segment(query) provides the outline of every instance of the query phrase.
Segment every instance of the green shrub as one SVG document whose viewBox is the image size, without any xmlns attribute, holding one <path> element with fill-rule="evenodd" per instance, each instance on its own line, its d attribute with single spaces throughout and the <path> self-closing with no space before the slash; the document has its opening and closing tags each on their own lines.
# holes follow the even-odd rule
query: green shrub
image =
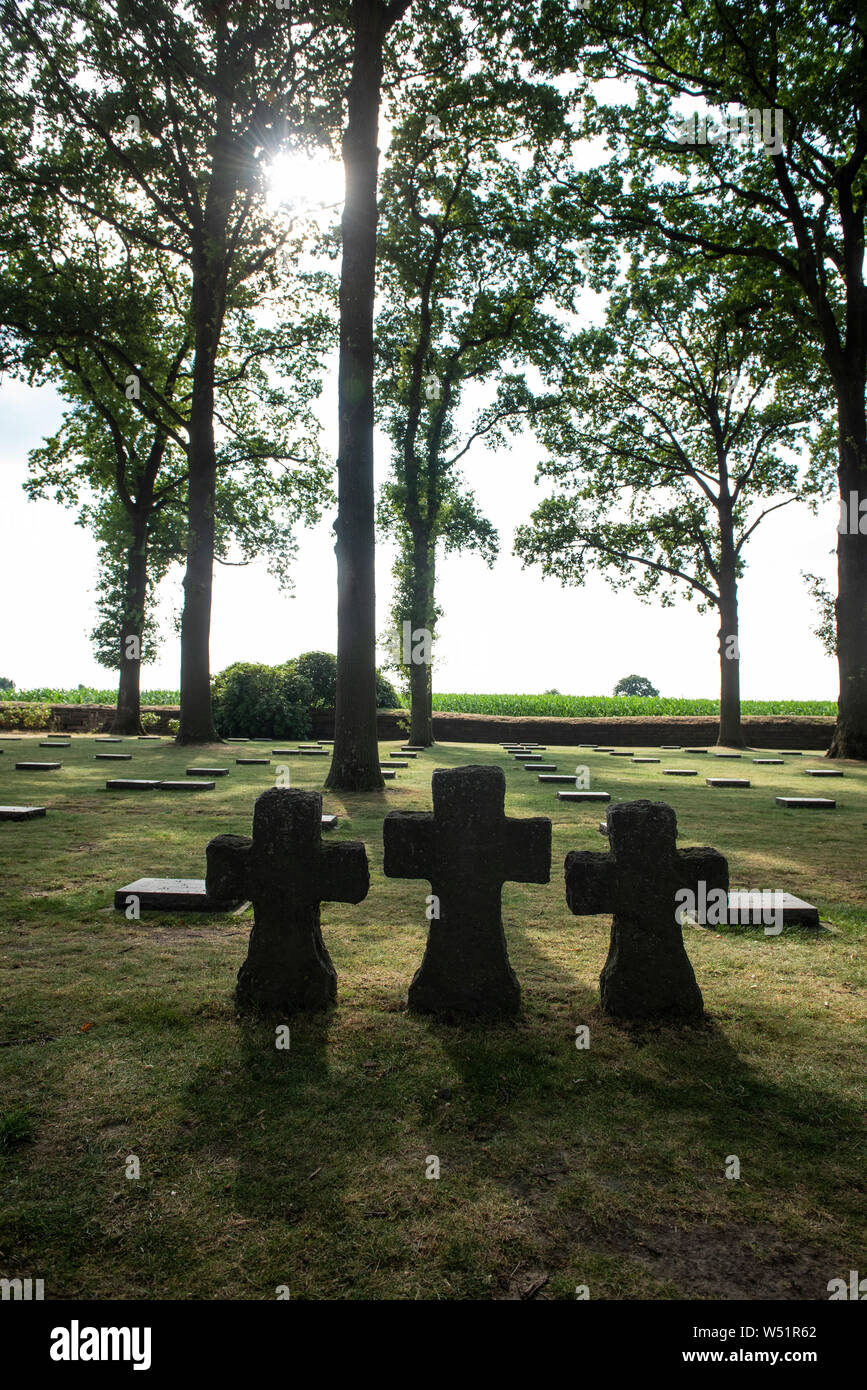
<svg viewBox="0 0 867 1390">
<path fill-rule="evenodd" d="M 158 726 L 160 722 L 160 716 L 153 712 L 146 712 L 141 715 L 141 723 L 142 729 L 146 732 L 154 731 Z"/>
<path fill-rule="evenodd" d="M 167 722 L 167 727 L 170 734 L 176 737 L 179 731 L 180 725 L 180 719 L 169 719 Z"/>
<path fill-rule="evenodd" d="M 312 708 L 334 710 L 336 696 L 336 678 L 337 664 L 335 655 L 322 651 L 311 651 L 300 655 L 293 663 L 295 671 L 310 682 L 313 692 Z"/>
<path fill-rule="evenodd" d="M 376 704 L 378 709 L 393 709 L 403 707 L 404 702 L 392 683 L 377 669 L 376 676 Z"/>
<path fill-rule="evenodd" d="M 40 704 L 5 705 L 0 703 L 0 728 L 34 730 L 44 730 L 48 728 L 51 717 L 51 710 L 49 706 Z"/>
<path fill-rule="evenodd" d="M 240 662 L 233 664 L 215 677 L 213 684 L 213 708 L 215 727 L 222 738 L 235 736 L 266 739 L 309 737 L 311 729 L 310 709 L 314 691 L 309 681 L 295 671 L 291 663 L 276 668 L 261 664 Z"/>
</svg>

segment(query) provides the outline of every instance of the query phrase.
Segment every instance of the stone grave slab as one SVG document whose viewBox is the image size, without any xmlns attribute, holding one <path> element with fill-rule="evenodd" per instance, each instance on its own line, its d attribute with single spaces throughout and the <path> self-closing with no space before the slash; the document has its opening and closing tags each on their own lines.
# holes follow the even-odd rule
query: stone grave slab
<svg viewBox="0 0 867 1390">
<path fill-rule="evenodd" d="M 741 890 L 728 893 L 728 925 L 760 925 L 763 913 L 766 921 L 774 907 L 781 909 L 783 926 L 800 926 L 818 929 L 820 925 L 819 914 L 816 907 L 791 894 L 760 891 Z"/>
<path fill-rule="evenodd" d="M 161 741 L 162 737 L 163 736 L 155 734 L 153 735 L 142 735 L 136 736 L 138 741 Z"/>
<path fill-rule="evenodd" d="M 236 765 L 248 766 L 257 765 L 270 765 L 270 758 L 235 758 Z"/>
<path fill-rule="evenodd" d="M 598 833 L 608 839 L 609 832 L 606 820 L 598 823 L 597 829 Z"/>
<path fill-rule="evenodd" d="M 750 788 L 750 782 L 748 779 L 719 777 L 710 777 L 705 779 L 706 785 L 719 788 Z"/>
<path fill-rule="evenodd" d="M 823 769 L 805 768 L 802 773 L 811 777 L 828 778 L 843 777 L 845 772 L 841 769 Z"/>
<path fill-rule="evenodd" d="M 401 753 L 417 755 L 420 752 L 425 751 L 423 746 L 415 745 L 407 745 L 400 749 Z"/>
<path fill-rule="evenodd" d="M 94 760 L 111 761 L 125 761 L 132 760 L 132 753 L 98 753 L 94 756 Z"/>
<path fill-rule="evenodd" d="M 300 749 L 278 748 L 272 748 L 272 756 L 279 756 L 283 757 L 292 756 L 300 756 Z M 236 759 L 236 762 L 241 762 L 250 761 L 252 760 Z"/>
<path fill-rule="evenodd" d="M 513 1017 L 520 1007 L 520 987 L 509 962 L 500 908 L 504 881 L 546 883 L 550 880 L 551 822 L 547 817 L 520 819 L 505 816 L 506 779 L 503 769 L 486 765 L 435 770 L 432 777 L 433 812 L 390 812 L 383 821 L 384 871 L 387 877 L 429 880 L 438 915 L 431 919 L 424 958 L 409 987 L 408 1006 L 415 1011 L 446 1016 Z"/>
<path fill-rule="evenodd" d="M 134 791 L 151 790 L 157 788 L 160 784 L 159 779 L 132 779 L 121 778 L 117 779 L 111 779 L 106 782 L 106 790 L 129 790 Z"/>
<path fill-rule="evenodd" d="M 686 777 L 697 776 L 697 770 L 693 769 L 676 769 L 668 768 L 662 770 L 663 775 L 679 776 Z"/>
<path fill-rule="evenodd" d="M 592 751 L 609 754 L 613 753 L 615 751 L 612 747 L 608 747 L 598 746 L 594 745 Z"/>
<path fill-rule="evenodd" d="M 219 902 L 207 894 L 205 879 L 143 877 L 115 891 L 114 909 L 124 911 L 129 905 L 129 897 L 137 898 L 140 910 L 218 912 L 232 911 L 242 904 L 242 898 Z"/>
<path fill-rule="evenodd" d="M 682 751 L 682 746 L 678 745 L 660 745 L 660 751 Z"/>
<path fill-rule="evenodd" d="M 237 737 L 231 738 L 227 741 L 234 743 L 241 742 L 249 742 L 252 740 L 248 737 Z"/>
<path fill-rule="evenodd" d="M 336 814 L 332 813 L 324 813 L 321 817 L 321 827 L 323 830 L 336 828 L 338 822 L 338 818 Z"/>
<path fill-rule="evenodd" d="M 254 917 L 247 958 L 239 971 L 235 998 L 239 1008 L 286 1016 L 301 1010 L 328 1008 L 336 998 L 337 976 L 321 935 L 320 908 L 322 901 L 360 903 L 369 891 L 369 871 L 365 847 L 361 842 L 326 844 L 322 843 L 322 797 L 317 791 L 271 787 L 257 798 L 254 809 L 252 838 L 222 834 L 207 844 L 207 893 L 221 901 L 238 896 L 253 903 Z"/>
<path fill-rule="evenodd" d="M 801 810 L 812 809 L 836 809 L 836 800 L 814 797 L 803 797 L 777 796 L 775 800 L 777 804 L 789 809 Z"/>
<path fill-rule="evenodd" d="M 0 742 L 4 742 L 21 741 L 23 736 L 19 735 L 7 735 L 5 736 L 0 736 Z"/>
<path fill-rule="evenodd" d="M 622 1018 L 674 1017 L 696 1019 L 704 1013 L 702 996 L 683 943 L 681 927 L 675 913 L 678 894 L 685 888 L 697 895 L 700 888 L 729 890 L 727 860 L 711 847 L 676 849 L 676 814 L 668 804 L 643 800 L 610 806 L 606 815 L 610 847 L 607 853 L 571 851 L 565 861 L 566 898 L 570 909 L 575 915 L 613 914 L 609 954 L 599 980 L 603 1012 Z"/>
<path fill-rule="evenodd" d="M 404 768 L 408 768 L 409 762 L 405 760 L 393 760 L 387 765 L 383 765 L 384 768 L 391 767 L 399 769 Z"/>
<path fill-rule="evenodd" d="M 764 758 L 755 758 L 751 761 L 757 765 L 784 765 L 784 759 Z"/>
<path fill-rule="evenodd" d="M 68 748 L 71 746 L 69 741 L 62 741 L 58 739 L 56 740 L 45 740 L 39 742 L 39 748 Z"/>
<path fill-rule="evenodd" d="M 557 772 L 557 765 L 548 763 L 525 762 L 524 765 L 524 770 L 538 772 Z"/>
<path fill-rule="evenodd" d="M 178 780 L 159 780 L 158 789 L 163 791 L 180 792 L 199 792 L 215 789 L 216 782 L 212 780 L 196 779 L 192 781 Z"/>
<path fill-rule="evenodd" d="M 46 807 L 18 806 L 0 806 L 0 821 L 19 821 L 31 819 L 46 815 Z"/>
<path fill-rule="evenodd" d="M 575 785 L 576 780 L 576 776 L 572 774 L 562 774 L 538 773 L 538 780 L 543 783 L 569 785 L 567 784 Z"/>
<path fill-rule="evenodd" d="M 684 747 L 682 751 L 689 755 L 708 755 L 708 748 L 697 748 Z"/>
<path fill-rule="evenodd" d="M 534 762 L 541 763 L 543 759 L 541 754 L 532 754 L 520 753 L 515 755 L 515 761 L 523 761 L 527 763 L 532 763 Z"/>
<path fill-rule="evenodd" d="M 396 770 L 392 767 L 380 767 L 381 774 L 385 780 L 396 779 Z"/>
<path fill-rule="evenodd" d="M 310 748 L 299 748 L 298 752 L 299 752 L 301 756 L 312 757 L 329 757 L 331 755 L 327 749 L 321 748 L 314 749 Z"/>
<path fill-rule="evenodd" d="M 95 737 L 94 741 L 101 744 L 113 744 L 120 743 L 124 740 L 119 736 L 101 736 Z"/>
<path fill-rule="evenodd" d="M 714 752 L 713 755 L 715 758 L 724 760 L 727 759 L 738 759 L 742 758 L 742 754 L 738 752 Z"/>
<path fill-rule="evenodd" d="M 660 763 L 661 759 L 657 757 L 649 757 L 641 756 L 632 758 L 633 763 L 640 764 L 656 764 Z"/>
<path fill-rule="evenodd" d="M 60 762 L 36 761 L 21 761 L 15 763 L 15 769 L 23 771 L 39 771 L 58 770 L 63 766 Z"/>
<path fill-rule="evenodd" d="M 400 751 L 402 752 L 397 752 L 393 751 L 389 752 L 389 757 L 395 759 L 413 759 L 417 758 L 417 753 L 405 750 Z"/>
<path fill-rule="evenodd" d="M 626 757 L 633 758 L 635 755 L 634 750 L 628 750 L 612 749 L 610 756 L 617 757 Z"/>
<path fill-rule="evenodd" d="M 567 792 L 557 792 L 558 800 L 574 802 L 610 802 L 610 793 L 598 791 L 574 790 Z"/>
<path fill-rule="evenodd" d="M 207 778 L 223 776 L 228 776 L 230 769 L 226 767 L 188 767 L 186 770 L 186 775 L 192 777 L 203 777 Z"/>
</svg>

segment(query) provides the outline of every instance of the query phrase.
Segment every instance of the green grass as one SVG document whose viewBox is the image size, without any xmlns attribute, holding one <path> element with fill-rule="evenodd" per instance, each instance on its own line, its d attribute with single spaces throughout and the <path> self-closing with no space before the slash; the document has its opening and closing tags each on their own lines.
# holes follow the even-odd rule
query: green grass
<svg viewBox="0 0 867 1390">
<path fill-rule="evenodd" d="M 362 905 L 325 904 L 322 931 L 340 977 L 335 1011 L 291 1020 L 291 1049 L 275 1049 L 273 1026 L 237 1018 L 230 993 L 246 950 L 250 917 L 148 913 L 135 923 L 112 909 L 113 890 L 141 874 L 203 876 L 206 840 L 218 832 L 248 833 L 254 796 L 271 783 L 275 769 L 235 767 L 254 744 L 191 751 L 129 740 L 132 764 L 95 764 L 92 739 L 74 736 L 59 773 L 15 773 L 16 757 L 50 757 L 32 738 L 0 746 L 0 802 L 47 804 L 46 819 L 0 825 L 4 904 L 0 957 L 0 1275 L 44 1278 L 47 1298 L 271 1298 L 284 1283 L 295 1298 L 519 1298 L 568 1299 L 585 1283 L 593 1299 L 826 1298 L 827 1281 L 857 1267 L 863 1244 L 864 867 L 867 767 L 846 763 L 836 812 L 807 815 L 777 809 L 775 793 L 815 791 L 796 757 L 781 768 L 748 766 L 750 791 L 723 791 L 660 776 L 659 769 L 574 749 L 548 750 L 561 769 L 589 763 L 592 785 L 619 799 L 666 799 L 677 809 L 681 844 L 712 844 L 729 856 L 733 886 L 788 889 L 817 903 L 829 928 L 820 932 L 684 929 L 709 1016 L 701 1028 L 620 1025 L 600 1014 L 597 978 L 607 952 L 610 920 L 570 916 L 563 893 L 562 862 L 569 848 L 604 850 L 597 808 L 567 804 L 492 746 L 443 746 L 422 755 L 383 794 L 323 798 L 341 818 L 336 838 L 362 838 L 371 860 L 372 890 Z M 506 765 L 508 814 L 552 816 L 554 845 L 551 885 L 505 885 L 502 904 L 510 957 L 523 989 L 524 1016 L 511 1026 L 445 1026 L 405 1012 L 406 989 L 424 949 L 426 883 L 383 878 L 381 820 L 387 809 L 429 808 L 431 768 L 470 762 Z M 211 793 L 109 794 L 102 787 L 108 775 L 181 776 L 186 765 L 223 758 L 232 770 Z M 293 760 L 297 785 L 322 786 L 327 760 Z M 575 1050 L 576 1025 L 590 1025 L 590 1050 Z M 427 1155 L 440 1157 L 441 1179 L 425 1179 Z M 740 1157 L 741 1179 L 724 1178 L 728 1156 Z M 139 1157 L 141 1178 L 125 1177 L 128 1156 Z"/>
<path fill-rule="evenodd" d="M 628 696 L 611 697 L 598 695 L 590 696 L 553 695 L 434 693 L 433 711 L 509 716 L 568 717 L 593 718 L 627 716 L 719 716 L 720 706 L 718 699 L 700 699 Z M 777 715 L 800 716 L 837 716 L 836 701 L 744 700 L 740 708 L 743 715 L 770 716 Z"/>
</svg>

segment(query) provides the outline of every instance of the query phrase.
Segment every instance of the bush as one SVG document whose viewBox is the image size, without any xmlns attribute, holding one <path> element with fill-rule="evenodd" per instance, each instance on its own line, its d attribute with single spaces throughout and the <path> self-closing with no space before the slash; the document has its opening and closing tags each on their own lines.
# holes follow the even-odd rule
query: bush
<svg viewBox="0 0 867 1390">
<path fill-rule="evenodd" d="M 167 721 L 167 727 L 170 734 L 176 737 L 179 731 L 180 725 L 180 719 L 171 719 Z"/>
<path fill-rule="evenodd" d="M 0 728 L 13 729 L 17 728 L 29 730 L 43 730 L 49 727 L 51 716 L 50 706 L 38 704 L 4 705 L 0 704 Z"/>
<path fill-rule="evenodd" d="M 153 712 L 146 712 L 141 714 L 141 724 L 142 728 L 146 733 L 156 729 L 160 722 L 160 716 Z"/>
<path fill-rule="evenodd" d="M 213 709 L 215 726 L 221 737 L 242 737 L 268 739 L 309 737 L 311 729 L 310 707 L 313 699 L 312 683 L 296 672 L 291 664 L 275 667 L 260 664 L 239 662 L 233 664 L 215 677 L 213 684 Z"/>
<path fill-rule="evenodd" d="M 309 681 L 313 691 L 312 708 L 334 710 L 336 698 L 336 674 L 337 664 L 335 655 L 322 651 L 311 651 L 301 655 L 292 663 L 296 672 Z"/>
<path fill-rule="evenodd" d="M 376 704 L 378 709 L 389 709 L 402 708 L 404 703 L 394 686 L 378 669 L 376 675 Z"/>
</svg>

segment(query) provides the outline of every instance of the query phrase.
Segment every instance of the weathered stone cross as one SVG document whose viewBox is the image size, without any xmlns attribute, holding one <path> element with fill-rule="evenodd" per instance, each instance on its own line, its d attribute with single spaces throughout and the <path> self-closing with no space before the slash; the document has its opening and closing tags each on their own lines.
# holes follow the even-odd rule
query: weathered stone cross
<svg viewBox="0 0 867 1390">
<path fill-rule="evenodd" d="M 614 914 L 608 958 L 599 978 L 603 1011 L 626 1019 L 659 1016 L 697 1017 L 703 1013 L 703 1000 L 683 943 L 681 927 L 675 915 L 677 890 L 688 889 L 698 896 L 698 883 L 704 881 L 707 889 L 729 889 L 728 861 L 713 848 L 675 849 L 676 815 L 666 803 L 641 800 L 608 807 L 607 822 L 611 853 L 569 852 L 565 862 L 566 898 L 571 911 L 577 915 Z"/>
<path fill-rule="evenodd" d="M 551 823 L 547 818 L 514 819 L 505 817 L 505 775 L 499 767 L 469 766 L 432 773 L 433 812 L 390 812 L 384 820 L 384 873 L 390 877 L 429 879 L 436 911 L 432 912 L 425 954 L 409 988 L 409 1007 L 420 1012 L 493 1017 L 514 1015 L 520 1006 L 520 987 L 509 963 L 501 916 L 501 893 L 503 881 L 547 883 L 550 879 Z"/>
<path fill-rule="evenodd" d="M 206 892 L 220 902 L 232 897 L 251 900 L 255 910 L 247 957 L 238 974 L 236 1000 L 239 1006 L 284 1016 L 298 1010 L 324 1008 L 335 1001 L 337 976 L 319 930 L 321 901 L 361 902 L 370 890 L 366 850 L 361 842 L 323 844 L 321 840 L 322 801 L 319 792 L 273 787 L 258 797 L 254 809 L 252 838 L 221 834 L 207 844 Z"/>
</svg>

